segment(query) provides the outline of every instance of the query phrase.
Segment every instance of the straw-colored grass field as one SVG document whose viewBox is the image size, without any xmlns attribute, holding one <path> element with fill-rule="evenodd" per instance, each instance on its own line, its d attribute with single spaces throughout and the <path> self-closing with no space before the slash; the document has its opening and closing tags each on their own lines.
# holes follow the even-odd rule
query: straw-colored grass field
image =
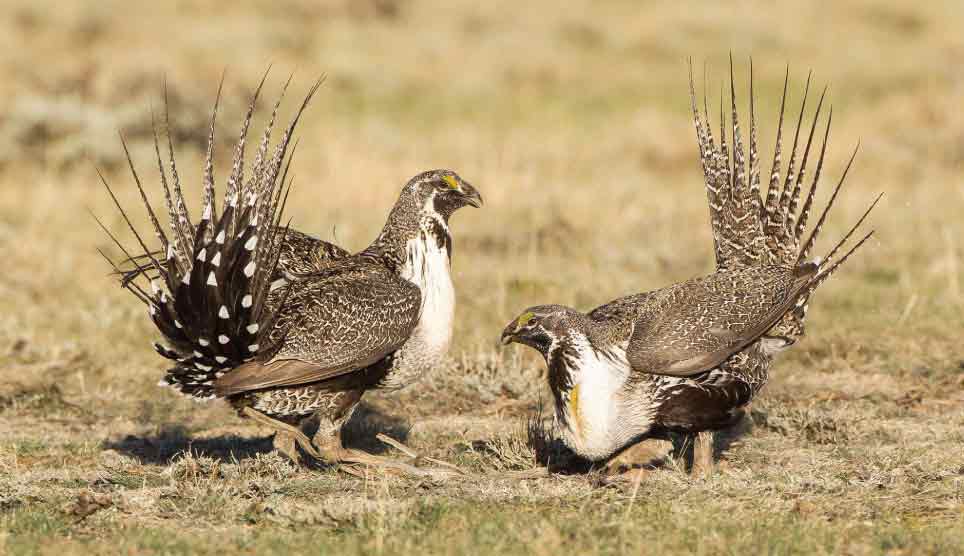
<svg viewBox="0 0 964 556">
<path fill-rule="evenodd" d="M 514 2 L 356 0 L 260 2 L 42 3 L 8 1 L 0 9 L 0 99 L 0 527 L 0 553 L 501 554 L 947 554 L 964 552 L 964 55 L 964 7 L 954 2 L 855 1 L 838 3 Z M 220 121 L 219 176 L 226 176 L 232 140 L 250 92 L 270 63 L 269 97 L 295 72 L 288 110 L 321 72 L 329 77 L 301 124 L 290 215 L 298 228 L 358 250 L 375 236 L 404 181 L 424 169 L 451 167 L 481 190 L 487 205 L 453 217 L 458 322 L 450 364 L 401 394 L 369 396 L 349 427 L 351 445 L 381 450 L 373 435 L 386 431 L 424 453 L 477 471 L 526 469 L 536 462 L 524 428 L 547 397 L 543 363 L 532 351 L 497 346 L 502 325 L 528 304 L 559 302 L 587 309 L 623 294 L 654 289 L 713 269 L 707 210 L 687 94 L 687 56 L 708 68 L 711 100 L 717 102 L 730 51 L 737 61 L 738 91 L 746 98 L 747 57 L 753 55 L 764 156 L 770 155 L 785 64 L 791 65 L 791 103 L 796 106 L 809 68 L 817 85 L 829 83 L 834 122 L 821 203 L 859 139 L 861 151 L 820 244 L 825 252 L 881 190 L 887 193 L 871 219 L 878 236 L 817 294 L 810 308 L 808 336 L 778 361 L 749 418 L 721 444 L 718 472 L 705 480 L 689 478 L 684 450 L 634 484 L 605 486 L 596 471 L 524 481 L 490 478 L 434 483 L 374 473 L 366 481 L 326 468 L 295 468 L 271 451 L 270 431 L 240 419 L 223 403 L 198 404 L 155 386 L 165 366 L 149 346 L 158 337 L 140 304 L 116 285 L 95 249 L 112 247 L 87 213 L 88 208 L 129 241 L 94 171 L 101 167 L 127 206 L 138 203 L 117 133 L 127 136 L 138 171 L 156 186 L 150 139 L 151 110 L 161 111 L 165 78 L 181 171 L 196 201 L 205 127 L 221 73 L 227 71 Z"/>
</svg>

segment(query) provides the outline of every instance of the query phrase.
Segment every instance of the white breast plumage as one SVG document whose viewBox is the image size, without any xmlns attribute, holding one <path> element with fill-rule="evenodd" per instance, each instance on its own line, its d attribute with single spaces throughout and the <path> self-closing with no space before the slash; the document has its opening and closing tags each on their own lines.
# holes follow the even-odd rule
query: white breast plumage
<svg viewBox="0 0 964 556">
<path fill-rule="evenodd" d="M 412 383 L 424 372 L 441 363 L 447 351 L 451 340 L 455 306 L 455 295 L 450 273 L 450 259 L 444 241 L 424 229 L 418 237 L 411 240 L 406 244 L 407 260 L 401 272 L 401 277 L 416 285 L 421 290 L 421 311 L 418 324 L 410 337 L 396 355 L 396 361 L 391 372 L 381 386 L 385 388 L 398 388 Z"/>
<path fill-rule="evenodd" d="M 631 369 L 626 359 L 625 346 L 613 347 L 604 352 L 593 349 L 585 337 L 572 338 L 575 355 L 568 366 L 571 370 L 573 385 L 563 409 L 568 425 L 565 436 L 566 443 L 581 456 L 595 460 L 607 457 L 624 445 L 635 436 L 648 430 L 648 424 L 630 420 L 634 426 L 630 427 L 625 426 L 627 420 L 619 417 L 627 409 L 620 394 Z"/>
</svg>

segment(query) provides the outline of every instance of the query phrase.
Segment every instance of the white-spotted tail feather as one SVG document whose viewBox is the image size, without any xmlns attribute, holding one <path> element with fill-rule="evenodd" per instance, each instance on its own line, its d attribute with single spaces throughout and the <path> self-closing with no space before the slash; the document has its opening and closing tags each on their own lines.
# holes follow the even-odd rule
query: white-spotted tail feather
<svg viewBox="0 0 964 556">
<path fill-rule="evenodd" d="M 214 123 L 223 83 L 219 86 L 203 169 L 201 218 L 192 225 L 175 165 L 169 122 L 167 126 L 171 180 L 166 173 L 155 131 L 154 146 L 172 234 L 172 239 L 163 232 L 128 153 L 131 170 L 161 247 L 158 251 L 149 249 L 105 180 L 101 179 L 138 243 L 139 253 L 134 255 L 98 220 L 112 241 L 119 247 L 126 258 L 119 266 L 103 253 L 119 277 L 121 284 L 148 306 L 150 317 L 168 345 L 154 344 L 157 353 L 176 362 L 162 382 L 198 399 L 213 396 L 213 381 L 236 366 L 273 350 L 267 336 L 285 302 L 267 304 L 272 276 L 277 270 L 287 228 L 279 228 L 290 183 L 284 183 L 294 150 L 289 148 L 295 127 L 307 105 L 321 84 L 321 79 L 312 86 L 269 158 L 270 133 L 280 101 L 276 103 L 261 141 L 249 179 L 244 183 L 244 145 L 257 98 L 264 84 L 267 72 L 256 90 L 241 128 L 221 210 L 217 211 L 213 171 Z M 148 281 L 150 293 L 141 283 Z"/>
</svg>

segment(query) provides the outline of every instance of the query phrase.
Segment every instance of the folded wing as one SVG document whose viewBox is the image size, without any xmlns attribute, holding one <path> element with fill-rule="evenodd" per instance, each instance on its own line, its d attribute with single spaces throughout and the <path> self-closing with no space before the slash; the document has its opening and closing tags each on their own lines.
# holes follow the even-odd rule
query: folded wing
<svg viewBox="0 0 964 556">
<path fill-rule="evenodd" d="M 633 368 L 639 372 L 677 376 L 690 376 L 710 370 L 758 339 L 794 307 L 816 276 L 816 266 L 806 265 L 795 270 L 771 267 L 756 267 L 733 272 L 718 273 L 671 287 L 656 294 L 647 310 L 637 320 L 628 346 L 627 357 Z"/>
<path fill-rule="evenodd" d="M 270 359 L 250 361 L 219 378 L 214 385 L 216 394 L 224 396 L 260 389 L 299 385 L 322 381 L 367 368 L 398 350 L 410 336 L 419 319 L 421 298 L 418 288 L 385 270 L 374 265 L 352 262 L 330 271 L 307 276 L 292 282 L 284 304 L 296 309 L 279 310 L 279 318 L 269 336 L 273 344 L 280 346 Z"/>
</svg>

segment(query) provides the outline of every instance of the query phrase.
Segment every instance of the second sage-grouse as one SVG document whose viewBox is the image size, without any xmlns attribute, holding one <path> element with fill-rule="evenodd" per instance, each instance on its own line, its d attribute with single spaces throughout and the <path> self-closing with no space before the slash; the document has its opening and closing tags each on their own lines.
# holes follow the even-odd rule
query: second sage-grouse
<svg viewBox="0 0 964 556">
<path fill-rule="evenodd" d="M 785 180 L 781 180 L 782 128 L 786 91 L 785 81 L 773 164 L 765 201 L 760 198 L 760 163 L 753 106 L 752 66 L 750 84 L 750 124 L 748 169 L 738 123 L 731 65 L 732 155 L 728 150 L 725 129 L 716 143 L 705 115 L 700 116 L 690 76 L 690 94 L 711 216 L 717 267 L 715 273 L 657 290 L 618 299 L 585 313 L 558 304 L 529 307 L 507 325 L 502 334 L 503 343 L 517 342 L 534 348 L 544 356 L 564 443 L 580 456 L 595 461 L 604 460 L 646 438 L 669 432 L 695 433 L 728 427 L 741 417 L 744 408 L 766 383 L 771 359 L 803 335 L 803 323 L 811 295 L 873 232 L 869 233 L 841 256 L 836 256 L 871 209 L 823 259 L 808 260 L 815 241 L 853 161 L 852 157 L 810 235 L 802 241 L 821 173 L 830 127 L 829 116 L 813 177 L 801 208 L 804 175 L 823 101 L 821 96 L 797 170 L 799 141 L 806 94 L 794 137 Z"/>
<path fill-rule="evenodd" d="M 136 231 L 124 209 L 117 205 L 140 246 L 135 256 L 122 247 L 129 266 L 115 265 L 123 285 L 145 304 L 166 345 L 154 344 L 158 353 L 174 362 L 161 383 L 196 399 L 225 398 L 238 412 L 276 429 L 275 446 L 297 462 L 296 442 L 309 454 L 329 462 L 384 463 L 388 461 L 342 447 L 340 430 L 367 389 L 395 389 L 410 384 L 445 357 L 451 339 L 455 300 L 450 268 L 452 241 L 448 222 L 454 212 L 465 205 L 480 207 L 483 201 L 475 188 L 451 170 L 433 170 L 416 175 L 404 187 L 380 234 L 367 248 L 355 254 L 282 225 L 292 135 L 299 118 L 320 83 L 314 86 L 272 150 L 270 137 L 280 99 L 274 108 L 247 176 L 244 162 L 246 136 L 261 86 L 256 91 L 242 125 L 220 211 L 216 206 L 212 156 L 215 126 L 212 118 L 204 169 L 200 219 L 194 220 L 187 209 L 168 137 L 170 175 L 165 170 L 155 132 L 155 149 L 170 227 L 166 231 L 153 210 L 132 163 L 131 170 L 161 248 L 153 251 Z M 300 423 L 313 415 L 321 422 L 312 442 L 300 431 Z"/>
</svg>

